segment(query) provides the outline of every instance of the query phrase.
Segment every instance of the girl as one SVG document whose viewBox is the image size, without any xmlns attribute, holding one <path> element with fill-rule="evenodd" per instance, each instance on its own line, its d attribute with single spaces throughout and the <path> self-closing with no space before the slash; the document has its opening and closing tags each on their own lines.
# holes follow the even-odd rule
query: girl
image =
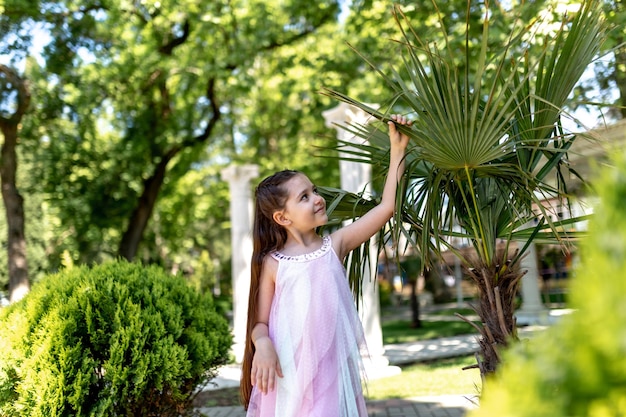
<svg viewBox="0 0 626 417">
<path fill-rule="evenodd" d="M 290 170 L 278 172 L 262 181 L 257 187 L 253 233 L 254 240 L 246 344 L 242 369 L 241 396 L 248 417 L 345 417 L 368 416 L 360 382 L 361 353 L 365 346 L 363 331 L 347 281 L 343 261 L 346 255 L 380 230 L 394 213 L 397 184 L 404 171 L 404 154 L 409 138 L 397 130 L 395 124 L 410 125 L 405 117 L 394 114 L 389 122 L 390 152 L 389 170 L 380 204 L 356 221 L 324 237 L 318 235 L 315 229 L 328 221 L 324 199 L 318 193 L 316 188 L 304 174 Z"/>
</svg>

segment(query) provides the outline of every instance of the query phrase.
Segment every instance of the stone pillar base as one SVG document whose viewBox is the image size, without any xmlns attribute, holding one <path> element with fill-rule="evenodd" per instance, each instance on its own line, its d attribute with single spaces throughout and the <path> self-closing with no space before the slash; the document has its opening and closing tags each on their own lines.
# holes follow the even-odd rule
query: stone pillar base
<svg viewBox="0 0 626 417">
<path fill-rule="evenodd" d="M 363 361 L 364 363 L 365 373 L 368 381 L 399 375 L 402 372 L 401 367 L 389 365 L 389 361 L 386 357 L 382 356 L 376 356 L 374 357 L 364 357 Z"/>
<path fill-rule="evenodd" d="M 521 325 L 523 326 L 528 325 L 548 325 L 550 321 L 549 309 L 526 309 L 522 308 L 515 312 L 516 322 L 518 326 Z"/>
</svg>

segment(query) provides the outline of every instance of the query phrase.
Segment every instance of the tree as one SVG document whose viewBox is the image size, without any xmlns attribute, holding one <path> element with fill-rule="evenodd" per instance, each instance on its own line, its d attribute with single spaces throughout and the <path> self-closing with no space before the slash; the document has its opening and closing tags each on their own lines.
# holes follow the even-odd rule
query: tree
<svg viewBox="0 0 626 417">
<path fill-rule="evenodd" d="M 626 11 L 623 1 L 605 0 L 603 6 L 606 20 L 611 29 L 607 34 L 607 40 L 602 47 L 602 58 L 593 63 L 593 70 L 587 73 L 572 93 L 572 100 L 567 106 L 567 111 L 585 111 L 600 114 L 595 121 L 605 122 L 618 118 L 623 118 L 626 111 Z M 400 0 L 395 3 L 401 6 L 405 14 L 411 21 L 416 32 L 425 39 L 443 43 L 440 21 L 436 18 L 437 14 L 445 16 L 446 29 L 450 37 L 447 45 L 457 51 L 459 59 L 464 56 L 465 20 L 481 22 L 483 2 L 471 2 L 468 8 L 466 0 L 443 2 L 428 1 L 417 4 L 411 1 Z M 379 58 L 386 52 L 385 43 L 395 32 L 394 24 L 384 17 L 388 12 L 389 2 L 385 1 L 368 0 L 356 2 L 358 9 L 348 17 L 348 25 L 353 27 L 351 42 L 357 50 L 365 54 L 375 62 L 382 62 Z M 512 10 L 516 10 L 515 17 L 522 24 L 530 24 L 540 16 L 550 14 L 559 20 L 558 15 L 569 8 L 576 7 L 577 1 L 567 0 L 552 1 L 548 0 L 530 2 L 514 1 L 490 3 L 491 22 L 490 37 L 491 50 L 495 50 L 506 41 L 510 28 L 514 24 Z M 480 44 L 481 29 L 479 24 L 472 26 L 467 34 L 470 38 L 470 53 L 475 54 L 479 49 L 472 46 Z M 354 97 L 355 90 L 343 90 Z M 598 111 L 602 106 L 608 109 L 602 114 Z M 380 21 L 375 26 L 372 21 Z M 456 64 L 463 65 L 462 61 Z"/>
<path fill-rule="evenodd" d="M 16 150 L 20 123 L 30 104 L 30 92 L 25 80 L 20 77 L 15 70 L 0 63 L 0 105 L 2 109 L 0 116 L 0 126 L 4 139 L 0 152 L 0 178 L 7 223 L 8 239 L 9 298 L 12 303 L 22 298 L 29 290 L 29 286 L 24 225 L 24 202 L 16 183 L 16 175 L 18 163 Z"/>
<path fill-rule="evenodd" d="M 411 312 L 411 328 L 421 328 L 422 324 L 419 315 L 419 300 L 417 294 L 417 282 L 420 274 L 424 274 L 424 278 L 428 278 L 429 272 L 428 270 L 421 267 L 421 259 L 417 257 L 411 257 L 401 262 L 400 265 L 408 280 L 411 288 L 410 300 Z"/>
<path fill-rule="evenodd" d="M 411 137 L 404 186 L 398 199 L 403 204 L 393 221 L 393 235 L 403 234 L 416 245 L 426 267 L 432 262 L 431 253 L 440 258 L 443 248 L 454 251 L 479 289 L 479 305 L 474 307 L 482 322 L 478 327 L 481 350 L 477 364 L 483 376 L 493 373 L 500 362 L 500 350 L 517 338 L 514 315 L 514 298 L 523 272 L 519 267 L 519 260 L 532 241 L 567 242 L 575 236 L 567 230 L 567 224 L 577 220 L 551 221 L 549 215 L 556 207 L 546 206 L 546 200 L 567 201 L 568 195 L 564 177 L 568 172 L 566 153 L 579 135 L 565 131 L 561 123 L 568 97 L 587 66 L 597 56 L 605 30 L 599 1 L 589 0 L 582 3 L 579 10 L 566 16 L 554 32 L 546 34 L 540 52 L 535 54 L 529 37 L 537 31 L 538 26 L 515 26 L 502 47 L 489 53 L 490 13 L 485 11 L 479 53 L 476 60 L 468 51 L 463 56 L 461 66 L 455 49 L 431 43 L 415 31 L 400 8 L 395 8 L 395 18 L 403 36 L 394 44 L 403 50 L 403 68 L 385 71 L 374 65 L 380 79 L 396 92 L 380 111 L 336 90 L 327 90 L 327 95 L 359 107 L 384 123 L 348 126 L 357 135 L 370 141 L 350 158 L 384 167 L 388 143 L 385 125 L 391 112 L 404 111 L 414 116 L 413 128 L 401 128 Z M 467 239 L 473 247 L 473 255 L 465 255 L 450 244 L 452 236 Z M 358 196 L 345 196 L 339 192 L 335 197 L 352 207 Z M 518 239 L 524 242 L 515 254 L 509 250 Z M 470 36 L 465 36 L 465 52 L 469 50 Z M 504 250 L 497 244 L 504 241 Z"/>
<path fill-rule="evenodd" d="M 80 261 L 102 260 L 119 254 L 127 258 L 134 257 L 145 234 L 157 236 L 148 226 L 150 217 L 154 215 L 157 199 L 164 197 L 164 189 L 210 158 L 233 162 L 250 156 L 240 148 L 239 137 L 251 142 L 260 134 L 281 125 L 281 119 L 257 128 L 247 116 L 255 111 L 247 109 L 259 84 L 255 74 L 262 74 L 267 63 L 283 50 L 291 50 L 321 29 L 336 22 L 337 2 L 310 2 L 296 1 L 279 5 L 272 2 L 252 1 L 239 4 L 224 2 L 188 3 L 148 2 L 128 8 L 121 2 L 93 5 L 89 3 L 55 3 L 54 7 L 43 7 L 41 20 L 53 36 L 43 53 L 46 65 L 32 71 L 38 95 L 37 120 L 28 126 L 30 134 L 47 138 L 41 149 L 45 186 L 66 230 L 76 239 L 73 253 L 81 253 Z M 288 123 L 288 131 L 277 133 L 284 143 L 298 130 L 299 123 Z M 276 149 L 275 145 L 258 155 L 264 159 Z M 294 58 L 289 56 L 281 65 L 286 68 Z M 295 89 L 286 82 L 282 90 Z M 159 258 L 152 252 L 146 259 Z M 258 105 L 255 109 L 258 115 L 263 109 Z"/>
<path fill-rule="evenodd" d="M 334 103 L 317 92 L 322 85 L 338 87 L 358 83 L 366 87 L 360 76 L 365 68 L 345 44 L 345 34 L 332 10 L 338 11 L 333 2 L 279 7 L 274 2 L 254 1 L 237 3 L 230 10 L 220 3 L 189 8 L 190 33 L 186 41 L 172 50 L 172 57 L 158 58 L 153 33 L 166 27 L 143 22 L 137 16 L 139 9 L 118 10 L 116 1 L 105 5 L 33 2 L 26 13 L 23 2 L 6 2 L 6 16 L 20 17 L 0 46 L 5 47 L 10 39 L 23 41 L 23 45 L 4 48 L 34 55 L 26 34 L 36 33 L 48 43 L 26 71 L 34 97 L 30 118 L 23 123 L 25 154 L 35 162 L 28 175 L 35 183 L 30 193 L 44 196 L 46 233 L 49 268 L 53 270 L 64 264 L 100 262 L 118 255 L 120 242 L 143 191 L 166 145 L 178 144 L 185 135 L 204 125 L 203 112 L 209 109 L 200 75 L 216 74 L 221 116 L 207 142 L 181 151 L 169 163 L 135 258 L 194 275 L 195 258 L 205 250 L 224 276 L 228 276 L 228 233 L 227 187 L 218 174 L 225 163 L 254 160 L 261 166 L 261 176 L 286 167 L 301 169 L 319 184 L 338 184 L 338 165 L 323 158 L 312 158 L 310 154 L 336 140 L 319 115 Z M 167 120 L 156 115 L 155 95 L 144 90 L 145 74 L 151 74 L 157 64 L 163 67 L 172 110 Z M 161 2 L 160 9 L 152 9 L 152 18 L 163 23 L 166 16 L 179 10 Z M 308 23 L 291 12 L 291 8 L 307 14 Z M 282 23 L 291 19 L 301 23 L 290 26 Z M 302 36 L 287 37 L 299 30 Z M 372 98 L 381 92 L 370 89 Z"/>
<path fill-rule="evenodd" d="M 574 92 L 575 101 L 572 108 L 586 107 L 590 103 L 607 108 L 605 112 L 596 118 L 596 121 L 605 122 L 626 117 L 626 9 L 622 0 L 608 0 L 603 2 L 604 11 L 607 23 L 612 28 L 607 34 L 607 39 L 602 49 L 603 59 L 594 63 L 593 75 L 578 86 Z M 600 96 L 600 101 L 595 97 Z"/>
<path fill-rule="evenodd" d="M 612 42 L 609 44 L 613 49 L 614 60 L 610 66 L 610 71 L 607 77 L 599 78 L 599 82 L 602 87 L 616 87 L 619 92 L 618 99 L 614 102 L 620 114 L 621 118 L 626 118 L 626 24 L 626 9 L 623 1 L 617 0 L 605 3 L 605 13 L 609 16 L 609 20 L 612 24 L 613 29 L 610 33 Z"/>
</svg>

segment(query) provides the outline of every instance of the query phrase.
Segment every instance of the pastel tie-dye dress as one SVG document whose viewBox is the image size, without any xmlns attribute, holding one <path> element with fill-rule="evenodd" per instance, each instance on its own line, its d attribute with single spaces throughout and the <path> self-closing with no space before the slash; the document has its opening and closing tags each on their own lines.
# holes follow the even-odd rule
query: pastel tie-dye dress
<svg viewBox="0 0 626 417">
<path fill-rule="evenodd" d="M 278 378 L 275 390 L 265 395 L 254 387 L 247 413 L 249 417 L 366 417 L 367 413 L 361 385 L 361 353 L 365 353 L 365 341 L 362 327 L 347 280 L 344 267 L 332 248 L 330 236 L 324 236 L 321 249 L 308 254 L 292 257 L 277 253 L 271 255 L 279 261 L 274 295 L 269 322 L 269 332 L 278 354 L 284 377 Z"/>
</svg>

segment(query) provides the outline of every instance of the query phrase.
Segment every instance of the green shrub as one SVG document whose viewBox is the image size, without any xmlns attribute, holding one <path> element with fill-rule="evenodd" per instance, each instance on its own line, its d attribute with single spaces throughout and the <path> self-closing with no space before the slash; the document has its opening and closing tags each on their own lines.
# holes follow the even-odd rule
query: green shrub
<svg viewBox="0 0 626 417">
<path fill-rule="evenodd" d="M 626 205 L 626 154 L 615 156 L 616 167 L 604 170 L 595 186 L 601 201 L 594 209 L 595 213 L 589 225 L 590 235 L 582 242 L 581 263 L 574 274 L 569 299 L 572 307 L 576 309 L 574 313 L 540 335 L 506 353 L 504 366 L 495 378 L 487 381 L 480 408 L 469 416 L 530 417 L 609 417 L 626 416 L 626 217 L 623 212 Z"/>
<path fill-rule="evenodd" d="M 191 404 L 196 388 L 214 377 L 217 366 L 225 363 L 231 343 L 231 336 L 226 320 L 216 312 L 211 297 L 201 295 L 189 287 L 183 279 L 169 275 L 157 267 L 148 267 L 126 262 L 112 262 L 91 268 L 76 267 L 43 278 L 23 300 L 0 311 L 0 416 L 45 417 L 70 416 L 176 416 L 191 414 Z"/>
</svg>

